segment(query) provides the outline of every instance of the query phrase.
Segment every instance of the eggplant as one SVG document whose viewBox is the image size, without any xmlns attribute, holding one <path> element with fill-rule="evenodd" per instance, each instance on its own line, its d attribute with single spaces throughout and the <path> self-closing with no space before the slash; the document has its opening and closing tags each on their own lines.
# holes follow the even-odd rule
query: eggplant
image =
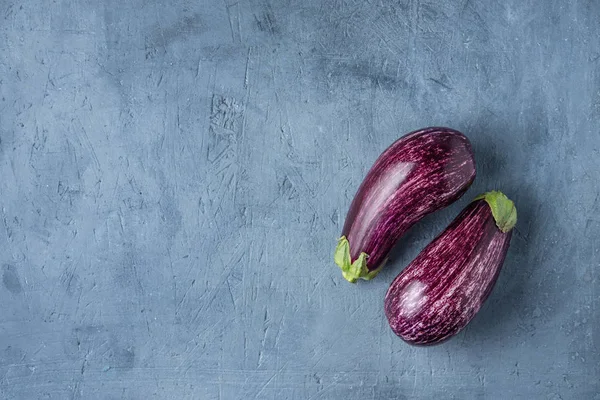
<svg viewBox="0 0 600 400">
<path fill-rule="evenodd" d="M 475 198 L 441 234 L 428 245 L 422 251 L 392 282 L 385 297 L 384 308 L 390 326 L 395 334 L 410 344 L 419 345 L 430 345 L 443 342 L 459 332 L 472 320 L 492 291 L 501 269 L 510 244 L 513 229 L 517 220 L 517 213 L 514 203 L 501 192 L 491 191 Z"/>
<path fill-rule="evenodd" d="M 466 136 L 455 130 L 442 127 L 431 127 L 409 133 L 396 141 L 379 156 L 361 184 L 352 202 L 346 218 L 341 237 L 338 241 L 334 256 L 334 262 L 341 268 L 344 278 L 354 284 L 359 278 L 369 280 L 376 276 L 385 263 L 389 253 L 399 239 L 409 228 L 426 215 L 449 205 L 461 197 L 475 179 L 476 169 L 471 145 Z"/>
</svg>

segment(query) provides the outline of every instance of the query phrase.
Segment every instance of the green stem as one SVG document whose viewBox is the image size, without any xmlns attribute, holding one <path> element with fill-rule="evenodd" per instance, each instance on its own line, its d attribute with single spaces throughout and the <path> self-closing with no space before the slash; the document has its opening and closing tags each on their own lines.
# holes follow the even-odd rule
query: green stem
<svg viewBox="0 0 600 400">
<path fill-rule="evenodd" d="M 490 207 L 497 226 L 503 233 L 509 232 L 515 225 L 517 221 L 517 212 L 514 203 L 505 195 L 499 191 L 491 191 L 480 195 L 475 198 L 474 201 L 484 199 Z"/>
<path fill-rule="evenodd" d="M 334 255 L 334 261 L 341 268 L 343 277 L 350 283 L 356 283 L 358 279 L 371 280 L 378 274 L 381 268 L 371 271 L 368 270 L 367 263 L 368 254 L 363 251 L 354 262 L 351 261 L 350 248 L 349 242 L 345 236 L 342 236 L 339 240 Z"/>
</svg>

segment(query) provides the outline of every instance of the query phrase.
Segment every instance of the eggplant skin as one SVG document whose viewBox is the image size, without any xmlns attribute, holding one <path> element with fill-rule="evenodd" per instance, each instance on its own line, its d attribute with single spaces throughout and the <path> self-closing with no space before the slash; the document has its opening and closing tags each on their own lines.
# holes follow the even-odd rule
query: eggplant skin
<svg viewBox="0 0 600 400">
<path fill-rule="evenodd" d="M 500 192 L 489 192 L 477 198 L 467 206 L 451 224 L 420 253 L 393 281 L 386 294 L 384 304 L 385 313 L 393 332 L 408 343 L 416 345 L 430 345 L 440 343 L 452 337 L 465 327 L 477 313 L 491 292 L 500 272 L 509 247 L 513 228 L 516 222 L 516 209 L 513 203 Z"/>
<path fill-rule="evenodd" d="M 439 127 L 431 127 L 409 133 L 400 138 L 384 151 L 375 162 L 360 186 L 350 206 L 334 258 L 346 279 L 353 283 L 359 278 L 368 280 L 374 277 L 385 262 L 389 253 L 398 240 L 409 228 L 426 215 L 449 205 L 461 197 L 475 179 L 476 167 L 471 145 L 467 137 L 460 132 L 449 128 Z"/>
</svg>

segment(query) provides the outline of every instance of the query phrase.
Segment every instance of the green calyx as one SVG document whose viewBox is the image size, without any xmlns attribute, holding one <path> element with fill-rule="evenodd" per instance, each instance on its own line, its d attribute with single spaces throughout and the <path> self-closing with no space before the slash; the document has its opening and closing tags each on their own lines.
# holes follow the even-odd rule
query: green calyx
<svg viewBox="0 0 600 400">
<path fill-rule="evenodd" d="M 343 236 L 339 239 L 334 256 L 334 262 L 341 268 L 343 277 L 350 283 L 356 283 L 358 279 L 371 280 L 379 273 L 381 267 L 370 272 L 367 267 L 367 261 L 368 255 L 363 251 L 354 262 L 351 262 L 350 247 L 347 237 Z"/>
<path fill-rule="evenodd" d="M 515 225 L 517 221 L 517 212 L 514 203 L 505 195 L 499 191 L 491 191 L 480 195 L 475 198 L 474 201 L 484 199 L 490 207 L 497 226 L 503 233 L 509 232 Z"/>
</svg>

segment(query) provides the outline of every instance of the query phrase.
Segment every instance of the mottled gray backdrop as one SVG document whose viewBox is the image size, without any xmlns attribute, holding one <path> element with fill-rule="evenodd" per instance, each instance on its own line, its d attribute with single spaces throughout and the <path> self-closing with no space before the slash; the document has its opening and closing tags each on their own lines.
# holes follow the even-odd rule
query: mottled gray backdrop
<svg viewBox="0 0 600 400">
<path fill-rule="evenodd" d="M 198 0 L 156 1 L 134 0 L 0 0 L 0 395 L 1 399 L 534 399 L 600 399 L 600 353 L 600 5 L 599 1 L 355 0 Z M 469 327 L 451 341 L 433 348 L 411 348 L 391 333 L 382 310 L 383 296 L 391 280 L 476 194 L 487 189 L 501 189 L 514 199 L 520 215 L 517 231 L 495 292 Z M 430 125 L 446 125 L 462 131 L 472 139 L 478 165 L 478 179 L 463 199 L 419 223 L 402 241 L 387 269 L 373 282 L 348 285 L 331 259 L 351 199 L 370 165 L 387 146 L 405 132 Z"/>
</svg>

